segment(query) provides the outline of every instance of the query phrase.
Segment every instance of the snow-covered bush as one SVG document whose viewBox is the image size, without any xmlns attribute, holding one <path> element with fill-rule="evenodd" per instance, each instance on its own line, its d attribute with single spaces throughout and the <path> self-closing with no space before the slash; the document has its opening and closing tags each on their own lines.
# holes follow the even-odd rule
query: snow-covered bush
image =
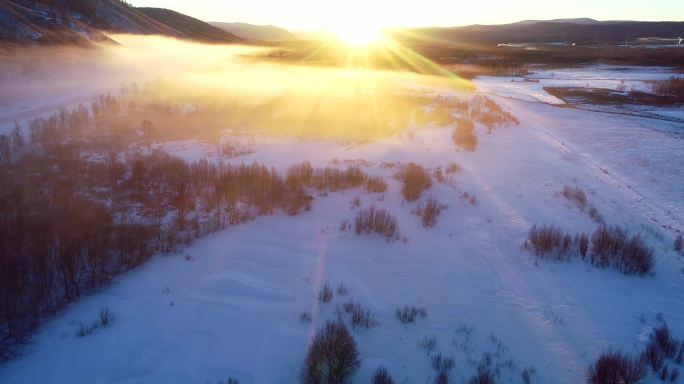
<svg viewBox="0 0 684 384">
<path fill-rule="evenodd" d="M 379 366 L 376 370 L 373 375 L 371 380 L 371 384 L 394 384 L 394 381 L 387 370 L 384 366 Z"/>
<path fill-rule="evenodd" d="M 325 326 L 314 335 L 308 350 L 301 373 L 301 384 L 343 384 L 348 383 L 351 377 L 356 371 L 360 364 L 359 354 L 355 340 L 345 325 L 339 322 L 328 321 Z"/>
<path fill-rule="evenodd" d="M 645 364 L 643 359 L 629 357 L 618 351 L 608 351 L 601 354 L 595 363 L 590 366 L 587 372 L 587 384 L 605 384 L 609 383 L 634 384 L 645 378 L 647 373 Z"/>
<path fill-rule="evenodd" d="M 381 208 L 377 208 L 373 205 L 367 209 L 359 211 L 355 219 L 355 230 L 357 234 L 365 234 L 376 233 L 391 239 L 395 239 L 399 237 L 399 230 L 396 217 L 395 217 L 385 210 Z"/>
<path fill-rule="evenodd" d="M 409 163 L 402 167 L 402 169 L 398 175 L 398 178 L 404 183 L 401 192 L 403 197 L 409 202 L 414 201 L 419 199 L 424 191 L 429 189 L 432 185 L 432 180 L 428 171 L 420 165 L 413 163 Z"/>
</svg>

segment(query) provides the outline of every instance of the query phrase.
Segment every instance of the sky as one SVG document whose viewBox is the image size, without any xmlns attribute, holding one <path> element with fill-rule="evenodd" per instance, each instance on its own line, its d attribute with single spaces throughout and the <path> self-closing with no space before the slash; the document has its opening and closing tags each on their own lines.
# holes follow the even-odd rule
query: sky
<svg viewBox="0 0 684 384">
<path fill-rule="evenodd" d="M 588 17 L 600 20 L 628 20 L 684 21 L 684 0 L 525 0 L 470 0 L 466 1 L 452 0 L 295 0 L 129 0 L 133 5 L 169 8 L 205 21 L 244 22 L 255 24 L 271 24 L 295 30 L 323 30 L 338 29 L 344 25 L 347 29 L 356 25 L 383 27 L 457 26 L 475 24 L 496 24 L 533 19 L 543 19 Z"/>
</svg>

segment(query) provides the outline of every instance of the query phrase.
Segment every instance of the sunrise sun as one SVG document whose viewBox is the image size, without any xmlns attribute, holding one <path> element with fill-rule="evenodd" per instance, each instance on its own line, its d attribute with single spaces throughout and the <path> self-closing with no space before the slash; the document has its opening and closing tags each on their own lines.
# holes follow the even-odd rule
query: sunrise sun
<svg viewBox="0 0 684 384">
<path fill-rule="evenodd" d="M 365 25 L 351 25 L 344 28 L 336 29 L 334 32 L 335 36 L 342 42 L 351 46 L 366 46 L 380 42 L 384 37 L 383 29 L 378 26 Z"/>
</svg>

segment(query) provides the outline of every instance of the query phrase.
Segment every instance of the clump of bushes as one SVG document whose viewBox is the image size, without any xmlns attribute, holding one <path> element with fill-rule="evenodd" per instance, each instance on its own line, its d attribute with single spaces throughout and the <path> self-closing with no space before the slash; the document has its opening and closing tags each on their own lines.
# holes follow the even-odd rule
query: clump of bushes
<svg viewBox="0 0 684 384">
<path fill-rule="evenodd" d="M 372 314 L 370 310 L 364 307 L 359 303 L 351 299 L 343 305 L 344 312 L 350 315 L 351 321 L 352 326 L 357 327 L 357 326 L 362 327 L 368 329 L 379 325 L 379 323 Z"/>
<path fill-rule="evenodd" d="M 318 301 L 323 303 L 327 303 L 331 301 L 332 300 L 334 295 L 333 291 L 328 283 L 325 283 L 323 287 L 319 290 L 318 295 Z"/>
<path fill-rule="evenodd" d="M 452 370 L 455 366 L 455 360 L 451 357 L 445 356 L 440 352 L 439 352 L 433 356 L 431 362 L 432 367 L 435 371 L 439 372 L 444 371 L 448 372 Z"/>
<path fill-rule="evenodd" d="M 638 357 L 634 358 L 617 351 L 610 350 L 601 354 L 595 363 L 591 365 L 587 371 L 587 384 L 623 383 L 627 384 L 638 383 L 648 375 L 648 367 L 664 381 L 676 382 L 679 376 L 679 372 L 677 368 L 669 369 L 665 361 L 669 360 L 678 366 L 682 361 L 681 356 L 684 350 L 684 343 L 679 343 L 672 335 L 665 323 L 655 328 L 650 340 L 646 345 L 642 353 Z"/>
<path fill-rule="evenodd" d="M 348 294 L 348 290 L 346 286 L 343 284 L 339 284 L 337 291 L 338 295 L 343 296 L 347 295 Z"/>
<path fill-rule="evenodd" d="M 469 384 L 496 384 L 497 375 L 499 371 L 499 367 L 492 367 L 492 357 L 490 353 L 485 353 L 478 364 L 477 371 L 467 382 Z"/>
<path fill-rule="evenodd" d="M 419 199 L 422 195 L 423 191 L 428 190 L 432 185 L 432 180 L 429 172 L 423 167 L 414 163 L 409 163 L 402 167 L 402 169 L 398 175 L 398 178 L 403 182 L 403 186 L 401 192 L 406 201 L 412 202 Z"/>
<path fill-rule="evenodd" d="M 366 188 L 368 192 L 375 193 L 384 193 L 388 187 L 386 182 L 381 177 L 377 176 L 370 176 L 366 182 Z"/>
<path fill-rule="evenodd" d="M 674 247 L 675 251 L 680 252 L 684 249 L 684 238 L 681 234 L 677 236 L 674 241 Z"/>
<path fill-rule="evenodd" d="M 431 196 L 420 202 L 412 211 L 413 214 L 421 217 L 421 220 L 424 227 L 433 227 L 436 225 L 438 216 L 439 216 L 442 210 L 446 208 L 446 205 L 440 204 L 434 196 Z"/>
<path fill-rule="evenodd" d="M 99 316 L 99 321 L 101 326 L 105 326 L 109 325 L 114 321 L 114 317 L 113 313 L 109 310 L 109 308 L 105 306 L 105 307 L 101 309 Z"/>
<path fill-rule="evenodd" d="M 494 373 L 489 369 L 479 369 L 477 373 L 470 378 L 467 383 L 470 384 L 496 384 L 496 378 Z"/>
<path fill-rule="evenodd" d="M 447 175 L 451 175 L 460 172 L 462 169 L 460 165 L 456 163 L 451 163 L 446 167 L 446 171 L 445 169 Z"/>
<path fill-rule="evenodd" d="M 87 336 L 91 334 L 97 329 L 101 327 L 106 327 L 110 325 L 114 322 L 115 318 L 113 314 L 108 307 L 103 307 L 100 312 L 98 319 L 90 325 L 80 322 L 76 334 L 79 337 L 83 337 Z"/>
<path fill-rule="evenodd" d="M 371 384 L 394 384 L 394 381 L 387 370 L 384 366 L 379 366 L 376 370 L 373 375 L 371 380 Z"/>
<path fill-rule="evenodd" d="M 575 187 L 565 186 L 561 193 L 566 199 L 576 204 L 582 211 L 586 207 L 587 203 L 587 197 L 584 191 L 580 187 Z"/>
<path fill-rule="evenodd" d="M 478 139 L 476 135 L 474 130 L 475 126 L 473 122 L 468 120 L 462 119 L 456 120 L 456 127 L 453 132 L 452 137 L 454 144 L 458 147 L 471 152 L 475 150 L 478 143 Z"/>
<path fill-rule="evenodd" d="M 389 239 L 399 239 L 399 229 L 397 219 L 387 211 L 381 208 L 377 208 L 373 205 L 367 209 L 359 211 L 355 219 L 355 230 L 357 234 L 366 234 L 375 233 L 383 236 Z"/>
<path fill-rule="evenodd" d="M 585 192 L 581 188 L 577 187 L 565 186 L 560 193 L 565 198 L 569 201 L 577 206 L 582 212 L 586 211 L 590 218 L 595 222 L 599 224 L 604 224 L 604 220 L 602 216 L 597 209 L 593 204 L 589 204 L 587 196 Z"/>
<path fill-rule="evenodd" d="M 421 307 L 409 306 L 405 306 L 397 308 L 396 313 L 397 318 L 403 323 L 412 323 L 417 318 L 424 318 L 427 316 L 427 312 L 425 308 Z"/>
<path fill-rule="evenodd" d="M 625 274 L 637 274 L 642 275 L 652 270 L 654 262 L 653 249 L 647 246 L 640 234 L 628 237 L 623 230 L 617 227 L 608 227 L 603 225 L 596 229 L 590 237 L 584 233 L 573 236 L 557 227 L 544 225 L 538 228 L 535 224 L 529 232 L 523 248 L 534 253 L 538 258 L 549 258 L 557 260 L 566 260 L 575 255 L 580 255 L 583 260 L 591 249 L 590 263 L 600 268 L 612 267 Z"/>
<path fill-rule="evenodd" d="M 644 274 L 650 271 L 653 266 L 653 249 L 647 246 L 640 235 L 635 235 L 630 238 L 618 227 L 607 227 L 602 225 L 591 235 L 592 253 L 592 263 L 600 267 L 604 267 L 613 266 L 621 272 L 627 274 Z"/>
<path fill-rule="evenodd" d="M 668 79 L 664 80 L 656 80 L 653 84 L 653 92 L 658 95 L 663 96 L 671 97 L 680 102 L 684 101 L 684 78 L 672 76 Z"/>
<path fill-rule="evenodd" d="M 418 345 L 422 348 L 429 352 L 431 352 L 435 350 L 437 346 L 437 341 L 434 335 L 433 337 L 426 337 L 419 342 Z"/>
<path fill-rule="evenodd" d="M 341 384 L 348 383 L 350 378 L 356 371 L 361 363 L 356 342 L 345 325 L 339 322 L 328 321 L 324 327 L 315 334 L 310 344 L 301 373 L 301 384 Z"/>
<path fill-rule="evenodd" d="M 586 376 L 587 384 L 601 384 L 614 383 L 631 384 L 636 383 L 645 378 L 647 373 L 645 363 L 642 358 L 633 358 L 625 355 L 618 351 L 608 351 L 601 354 L 595 363 L 590 366 Z"/>
<path fill-rule="evenodd" d="M 300 314 L 299 319 L 300 324 L 310 323 L 313 319 L 311 313 L 309 312 L 304 312 Z"/>
<path fill-rule="evenodd" d="M 558 260 L 563 260 L 569 257 L 569 253 L 573 240 L 572 236 L 561 229 L 553 225 L 544 225 L 538 229 L 536 223 L 530 230 L 526 241 L 523 246 L 524 249 L 531 251 L 538 257 L 543 258 L 550 258 Z"/>
</svg>

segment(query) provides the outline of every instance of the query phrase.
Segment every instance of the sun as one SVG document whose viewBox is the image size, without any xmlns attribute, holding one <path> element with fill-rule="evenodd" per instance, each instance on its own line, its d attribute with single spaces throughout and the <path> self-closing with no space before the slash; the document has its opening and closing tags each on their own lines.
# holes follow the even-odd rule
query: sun
<svg viewBox="0 0 684 384">
<path fill-rule="evenodd" d="M 348 25 L 343 28 L 335 30 L 333 35 L 343 43 L 350 46 L 361 47 L 370 45 L 381 42 L 384 38 L 384 33 L 382 28 L 374 26 Z"/>
</svg>

